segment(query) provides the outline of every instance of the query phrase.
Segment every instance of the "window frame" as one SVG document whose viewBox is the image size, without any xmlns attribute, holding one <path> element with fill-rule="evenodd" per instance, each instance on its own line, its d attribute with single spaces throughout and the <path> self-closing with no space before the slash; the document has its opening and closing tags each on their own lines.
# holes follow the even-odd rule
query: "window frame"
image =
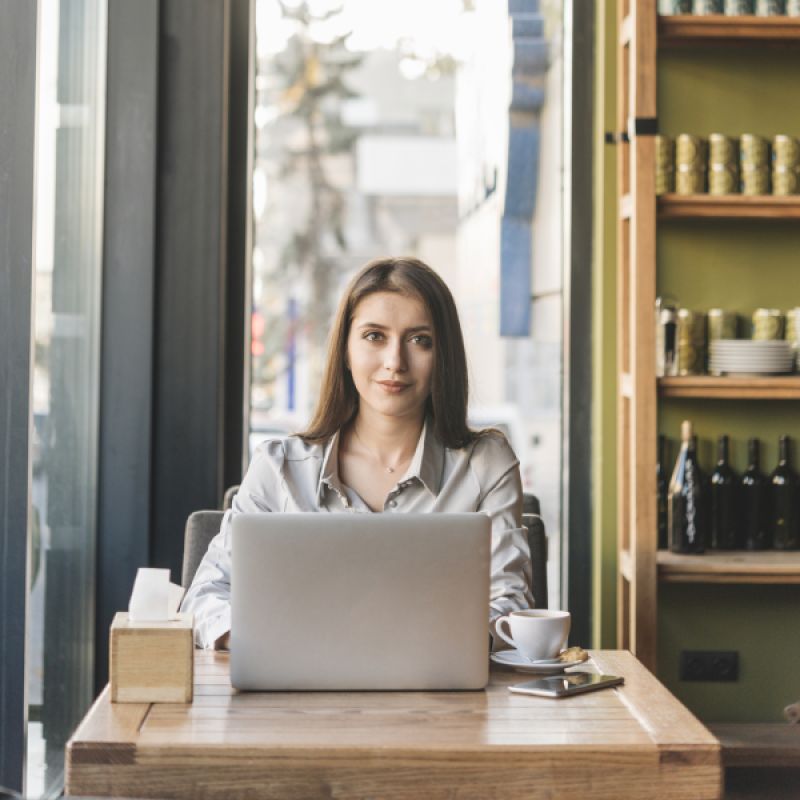
<svg viewBox="0 0 800 800">
<path fill-rule="evenodd" d="M 7 216 L 5 225 L 0 226 L 0 345 L 0 448 L 3 476 L 0 482 L 0 620 L 0 784 L 19 792 L 23 789 L 27 720 L 26 633 L 30 536 L 29 525 L 31 413 L 30 409 L 33 305 L 34 180 L 36 96 L 38 3 L 27 0 L 6 0 L 0 10 L 0 110 L 3 126 L 0 149 L 0 204 Z"/>
</svg>

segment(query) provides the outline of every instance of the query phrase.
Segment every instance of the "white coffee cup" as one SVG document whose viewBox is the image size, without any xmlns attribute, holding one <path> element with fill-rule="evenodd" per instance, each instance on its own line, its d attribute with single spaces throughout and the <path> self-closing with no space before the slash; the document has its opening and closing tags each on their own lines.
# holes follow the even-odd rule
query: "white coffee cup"
<svg viewBox="0 0 800 800">
<path fill-rule="evenodd" d="M 533 661 L 556 658 L 567 642 L 571 623 L 570 613 L 566 611 L 542 609 L 527 609 L 513 612 L 496 620 L 496 632 L 502 639 L 516 648 L 523 656 Z M 508 633 L 503 629 L 505 625 L 510 629 Z"/>
</svg>

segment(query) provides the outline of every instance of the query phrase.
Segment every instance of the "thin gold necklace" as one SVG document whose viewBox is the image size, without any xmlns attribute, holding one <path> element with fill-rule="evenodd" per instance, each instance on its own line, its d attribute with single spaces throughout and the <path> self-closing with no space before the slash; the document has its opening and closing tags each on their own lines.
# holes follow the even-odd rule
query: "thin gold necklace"
<svg viewBox="0 0 800 800">
<path fill-rule="evenodd" d="M 388 473 L 394 473 L 398 466 L 406 459 L 402 459 L 396 462 L 395 466 L 387 466 L 382 461 L 372 450 L 365 445 L 358 433 L 355 424 L 353 427 L 353 433 L 361 445 Z"/>
</svg>

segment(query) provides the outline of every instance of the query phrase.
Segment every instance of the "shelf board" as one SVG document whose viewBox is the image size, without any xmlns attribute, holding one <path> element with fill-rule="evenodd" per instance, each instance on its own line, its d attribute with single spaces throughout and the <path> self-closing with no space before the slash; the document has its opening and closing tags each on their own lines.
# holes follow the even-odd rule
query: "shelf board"
<svg viewBox="0 0 800 800">
<path fill-rule="evenodd" d="M 707 726 L 719 740 L 722 746 L 723 763 L 725 767 L 796 767 L 800 762 L 800 727 L 781 723 L 711 723 Z"/>
<path fill-rule="evenodd" d="M 800 551 L 772 551 L 754 552 L 744 551 L 710 552 L 700 555 L 681 555 L 659 549 L 657 553 L 658 578 L 662 582 L 685 583 L 765 584 L 800 584 Z"/>
<path fill-rule="evenodd" d="M 734 195 L 714 196 L 706 194 L 690 195 L 679 195 L 670 193 L 662 195 L 658 198 L 658 214 L 661 219 L 681 219 L 704 218 L 729 219 L 772 219 L 777 220 L 800 219 L 800 195 L 786 196 L 765 195 L 755 196 Z"/>
<path fill-rule="evenodd" d="M 658 379 L 658 389 L 661 397 L 670 398 L 745 399 L 760 400 L 789 400 L 800 399 L 800 376 L 786 376 L 742 377 L 691 376 L 683 377 L 666 377 Z"/>
<path fill-rule="evenodd" d="M 800 18 L 783 16 L 768 17 L 711 15 L 707 16 L 686 15 L 658 16 L 658 47 L 666 46 L 689 45 L 699 43 L 732 44 L 751 43 L 774 44 L 800 44 Z"/>
</svg>

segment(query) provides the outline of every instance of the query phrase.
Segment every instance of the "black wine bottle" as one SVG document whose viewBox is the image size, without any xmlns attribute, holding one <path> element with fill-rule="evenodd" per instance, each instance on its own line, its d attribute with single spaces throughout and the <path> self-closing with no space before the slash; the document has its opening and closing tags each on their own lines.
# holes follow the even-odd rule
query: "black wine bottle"
<svg viewBox="0 0 800 800">
<path fill-rule="evenodd" d="M 665 435 L 658 435 L 658 442 L 657 461 L 656 470 L 657 506 L 658 548 L 665 550 L 668 546 L 668 516 L 667 509 L 668 495 L 667 464 L 668 456 L 666 450 L 667 441 Z"/>
<path fill-rule="evenodd" d="M 710 546 L 714 549 L 732 550 L 740 546 L 738 495 L 741 481 L 729 464 L 729 437 L 723 434 L 718 441 L 718 460 L 710 479 L 710 524 Z"/>
<path fill-rule="evenodd" d="M 771 533 L 769 525 L 769 508 L 768 483 L 766 478 L 760 470 L 760 446 L 758 438 L 751 438 L 748 443 L 748 457 L 749 465 L 742 477 L 741 492 L 742 513 L 744 529 L 744 542 L 747 550 L 760 550 L 769 549 L 771 545 Z"/>
<path fill-rule="evenodd" d="M 668 525 L 670 550 L 677 553 L 704 553 L 706 540 L 705 510 L 706 494 L 704 478 L 697 462 L 696 451 L 696 439 L 693 435 L 691 422 L 683 421 L 681 428 L 681 448 L 670 483 L 668 501 Z"/>
<path fill-rule="evenodd" d="M 790 441 L 789 436 L 781 436 L 779 443 L 779 462 L 770 477 L 770 507 L 773 548 L 783 550 L 796 549 L 800 544 L 800 497 L 798 485 L 799 481 L 798 476 L 791 466 Z"/>
</svg>

